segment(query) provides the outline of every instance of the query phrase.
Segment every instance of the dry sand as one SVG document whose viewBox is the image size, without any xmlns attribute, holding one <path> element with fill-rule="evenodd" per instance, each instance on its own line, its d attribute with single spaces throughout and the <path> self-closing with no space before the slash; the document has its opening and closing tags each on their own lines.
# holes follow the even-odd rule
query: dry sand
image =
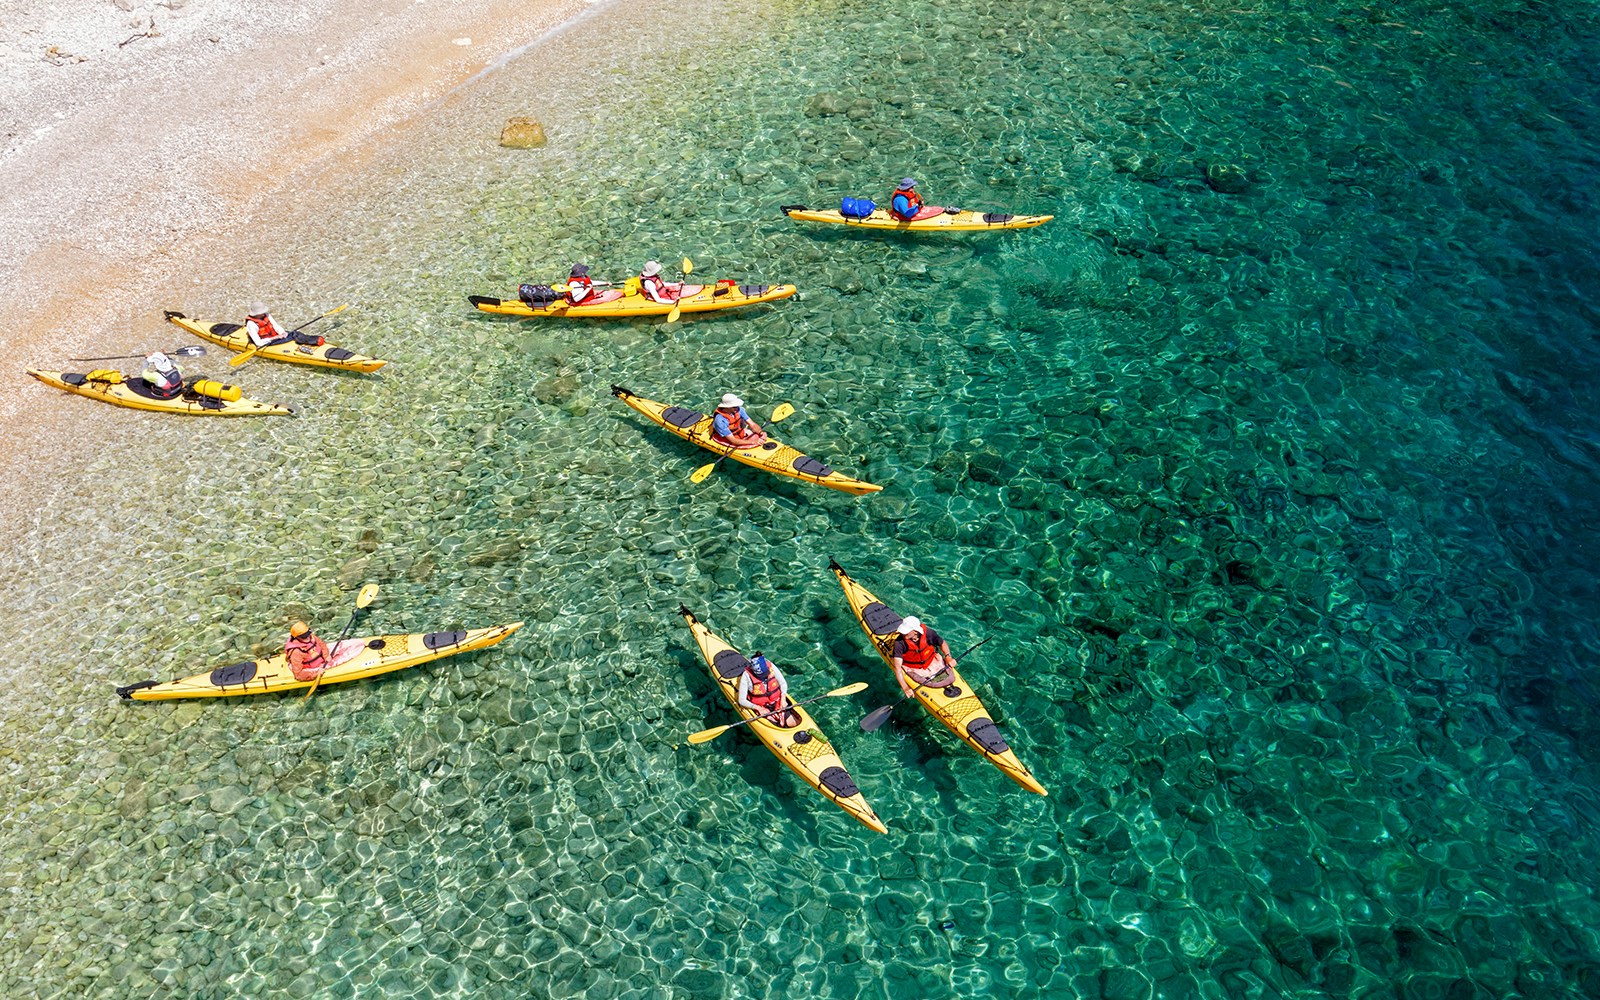
<svg viewBox="0 0 1600 1000">
<path fill-rule="evenodd" d="M 386 0 L 0 0 L 0 358 L 0 400 L 1 518 L 28 504 L 30 480 L 83 432 L 127 412 L 104 406 L 37 407 L 51 390 L 26 377 L 23 366 L 74 368 L 64 358 L 148 349 L 162 307 L 153 286 L 196 266 L 250 224 L 271 232 L 274 207 L 317 197 L 294 182 L 297 175 L 356 167 L 367 141 L 425 112 L 453 89 L 590 8 L 586 0 Z"/>
</svg>

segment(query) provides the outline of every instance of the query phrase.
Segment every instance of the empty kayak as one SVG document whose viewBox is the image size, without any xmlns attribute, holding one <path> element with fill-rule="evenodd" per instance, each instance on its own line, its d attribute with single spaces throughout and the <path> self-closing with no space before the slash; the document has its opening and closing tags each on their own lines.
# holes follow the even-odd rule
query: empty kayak
<svg viewBox="0 0 1600 1000">
<path fill-rule="evenodd" d="M 1006 213 L 968 211 L 951 208 L 925 207 L 914 220 L 895 219 L 886 209 L 878 208 L 865 217 L 844 216 L 838 209 L 814 210 L 801 205 L 787 205 L 780 209 L 792 220 L 844 225 L 862 228 L 903 231 L 980 231 L 1033 228 L 1050 221 L 1054 215 L 1015 215 Z"/>
<path fill-rule="evenodd" d="M 385 365 L 386 361 L 365 356 L 332 344 L 305 344 L 294 340 L 286 343 L 260 348 L 254 356 L 271 360 L 369 373 L 376 371 Z M 216 323 L 201 322 L 186 317 L 182 312 L 167 310 L 163 314 L 173 324 L 203 339 L 238 352 L 246 351 L 250 343 L 240 324 L 222 322 Z"/>
<path fill-rule="evenodd" d="M 878 492 L 883 488 L 842 474 L 822 463 L 769 436 L 765 444 L 755 448 L 739 449 L 715 441 L 712 437 L 713 416 L 641 397 L 619 386 L 612 386 L 612 393 L 633 408 L 667 430 L 701 447 L 728 458 L 778 475 L 814 483 L 855 495 Z"/>
<path fill-rule="evenodd" d="M 138 376 L 126 376 L 119 372 L 102 370 L 87 374 L 67 373 L 29 368 L 27 373 L 44 384 L 72 393 L 124 407 L 155 412 L 213 416 L 295 416 L 295 409 L 290 405 L 264 403 L 241 396 L 236 388 L 207 380 L 191 380 L 177 397 L 164 398 L 155 395 Z"/>
<path fill-rule="evenodd" d="M 522 621 L 477 629 L 416 634 L 400 634 L 347 639 L 330 649 L 330 666 L 321 675 L 320 686 L 367 678 L 497 644 L 522 626 Z M 125 699 L 150 700 L 254 695 L 306 689 L 314 682 L 296 680 L 282 653 L 268 658 L 233 663 L 204 673 L 164 682 L 148 680 L 117 688 L 117 693 Z"/>
<path fill-rule="evenodd" d="M 859 822 L 880 833 L 887 833 L 887 828 L 867 803 L 834 749 L 803 706 L 794 705 L 791 710 L 800 717 L 797 726 L 786 728 L 765 720 L 749 722 L 743 727 L 751 730 L 778 759 L 824 796 L 833 801 Z M 758 714 L 738 704 L 739 677 L 749 668 L 749 660 L 708 629 L 684 606 L 678 609 L 690 629 L 718 687 L 742 719 L 752 719 Z"/>
<path fill-rule="evenodd" d="M 924 709 L 1023 788 L 1041 795 L 1048 793 L 1010 748 L 987 710 L 953 666 L 953 680 L 946 688 L 913 685 L 913 694 Z M 892 651 L 899 635 L 898 628 L 904 618 L 855 581 L 834 561 L 830 560 L 830 568 L 836 573 L 856 617 L 886 664 L 892 669 Z"/>
<path fill-rule="evenodd" d="M 630 281 L 625 289 L 599 289 L 588 302 L 570 306 L 563 298 L 552 302 L 532 305 L 520 299 L 504 299 L 475 295 L 469 296 L 469 301 L 479 310 L 493 314 L 521 317 L 589 318 L 620 318 L 665 315 L 672 311 L 673 304 L 657 303 L 637 291 L 636 283 Z M 795 285 L 739 285 L 731 281 L 722 281 L 711 285 L 683 285 L 683 293 L 676 303 L 684 314 L 724 310 L 774 301 L 795 295 Z"/>
</svg>

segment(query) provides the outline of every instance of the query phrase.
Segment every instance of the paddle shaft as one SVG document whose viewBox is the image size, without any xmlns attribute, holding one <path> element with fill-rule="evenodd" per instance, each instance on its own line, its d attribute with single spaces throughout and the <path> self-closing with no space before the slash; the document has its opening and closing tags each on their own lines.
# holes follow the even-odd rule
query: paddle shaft
<svg viewBox="0 0 1600 1000">
<path fill-rule="evenodd" d="M 369 584 L 358 593 L 356 605 L 349 620 L 336 641 L 330 649 L 322 671 L 320 671 L 305 695 L 307 701 L 316 690 L 327 669 L 331 668 L 339 647 L 352 630 L 357 619 L 360 614 L 376 595 L 377 588 L 375 584 Z M 372 594 L 367 596 L 367 587 L 372 587 Z M 367 603 L 362 603 L 364 597 Z"/>
<path fill-rule="evenodd" d="M 692 736 L 699 736 L 703 733 L 710 733 L 701 742 L 707 741 L 721 735 L 730 729 L 752 722 L 768 718 L 774 715 L 791 710 L 797 707 L 830 697 L 839 697 L 854 693 L 862 689 L 854 683 L 799 702 L 791 702 L 787 705 L 763 714 L 745 719 L 729 724 L 702 731 Z"/>
<path fill-rule="evenodd" d="M 163 353 L 179 357 L 194 357 L 204 355 L 205 349 L 203 345 L 186 345 Z M 148 351 L 144 354 L 81 358 L 69 358 L 70 361 L 94 361 L 109 360 L 142 359 L 148 357 Z"/>
</svg>

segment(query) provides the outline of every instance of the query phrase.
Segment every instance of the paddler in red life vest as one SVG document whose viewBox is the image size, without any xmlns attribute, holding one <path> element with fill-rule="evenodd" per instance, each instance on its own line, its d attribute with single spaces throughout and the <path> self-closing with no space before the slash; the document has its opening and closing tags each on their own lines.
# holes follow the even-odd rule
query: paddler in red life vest
<svg viewBox="0 0 1600 1000">
<path fill-rule="evenodd" d="M 643 266 L 640 276 L 640 292 L 648 299 L 659 304 L 673 304 L 681 295 L 681 284 L 673 286 L 660 277 L 662 266 L 658 261 L 650 260 Z"/>
<path fill-rule="evenodd" d="M 731 392 L 722 397 L 721 403 L 713 415 L 712 437 L 714 441 L 741 449 L 754 448 L 766 443 L 767 437 L 762 429 L 745 413 L 743 401 Z"/>
<path fill-rule="evenodd" d="M 765 721 L 787 729 L 799 724 L 799 716 L 791 709 L 784 709 L 788 702 L 787 682 L 780 671 L 758 651 L 753 655 L 746 670 L 741 674 L 737 699 L 739 705 L 760 715 L 772 714 Z"/>
<path fill-rule="evenodd" d="M 244 325 L 245 332 L 251 344 L 258 348 L 276 345 L 287 342 L 292 339 L 291 335 L 284 333 L 269 313 L 268 308 L 265 304 L 257 302 L 251 308 Z"/>
<path fill-rule="evenodd" d="M 312 632 L 305 621 L 297 620 L 291 624 L 285 650 L 287 662 L 296 680 L 307 681 L 316 679 L 329 665 L 329 651 L 326 643 Z"/>
<path fill-rule="evenodd" d="M 890 214 L 899 221 L 912 221 L 923 206 L 923 201 L 915 190 L 917 182 L 914 178 L 906 177 L 901 180 L 899 186 L 892 194 L 889 207 Z"/>
<path fill-rule="evenodd" d="M 908 677 L 918 685 L 929 687 L 946 687 L 954 680 L 946 668 L 953 668 L 958 664 L 946 641 L 933 630 L 922 624 L 918 618 L 912 616 L 904 619 L 898 628 L 899 636 L 894 645 L 891 656 L 897 679 L 903 691 L 909 698 L 913 692 L 907 681 Z"/>
<path fill-rule="evenodd" d="M 183 376 L 176 364 L 163 352 L 155 352 L 147 356 L 145 369 L 140 376 L 152 394 L 164 399 L 176 397 L 183 389 Z"/>
<path fill-rule="evenodd" d="M 588 300 L 594 293 L 594 282 L 588 277 L 589 269 L 587 265 L 575 264 L 572 268 L 566 285 L 565 298 L 569 305 L 577 305 Z"/>
</svg>

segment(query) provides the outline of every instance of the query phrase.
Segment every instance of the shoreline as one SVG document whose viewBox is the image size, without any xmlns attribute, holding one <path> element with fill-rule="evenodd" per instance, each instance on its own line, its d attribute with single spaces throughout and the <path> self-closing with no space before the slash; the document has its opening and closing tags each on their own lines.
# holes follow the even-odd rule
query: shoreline
<svg viewBox="0 0 1600 1000">
<path fill-rule="evenodd" d="M 127 437 L 114 407 L 32 407 L 50 389 L 33 384 L 24 366 L 68 368 L 67 356 L 151 350 L 174 282 L 199 268 L 227 269 L 230 257 L 260 254 L 259 241 L 238 236 L 248 230 L 270 241 L 284 219 L 305 213 L 320 195 L 337 211 L 337 191 L 428 109 L 598 7 L 587 0 L 543 0 L 533 8 L 504 0 L 415 4 L 380 17 L 349 0 L 298 0 L 290 6 L 249 4 L 224 8 L 189 2 L 70 0 L 46 13 L 6 12 L 11 35 L 0 42 L 0 187 L 9 193 L 0 203 L 0 345 L 15 362 L 2 381 L 13 389 L 0 395 L 0 418 L 9 428 L 4 458 L 10 471 L 0 506 L 9 516 L 27 507 L 26 494 L 44 482 L 31 471 L 105 431 Z M 248 267 L 238 274 L 239 301 L 276 296 L 273 288 L 256 288 Z M 250 150 L 248 166 L 241 166 L 238 149 Z"/>
</svg>

